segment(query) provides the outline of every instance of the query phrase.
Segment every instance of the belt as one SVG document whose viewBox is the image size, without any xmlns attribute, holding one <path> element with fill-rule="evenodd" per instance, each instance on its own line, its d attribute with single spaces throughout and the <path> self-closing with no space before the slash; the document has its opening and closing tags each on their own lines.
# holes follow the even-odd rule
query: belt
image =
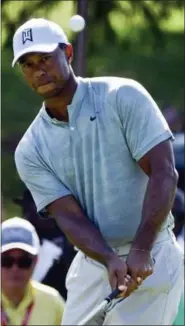
<svg viewBox="0 0 185 326">
<path fill-rule="evenodd" d="M 159 232 L 156 239 L 154 243 L 154 245 L 161 242 L 168 240 L 171 238 L 175 238 L 175 236 L 171 228 L 168 228 Z M 129 254 L 132 244 L 133 243 L 130 243 L 123 246 L 118 247 L 114 247 L 112 248 L 118 255 L 125 256 Z"/>
</svg>

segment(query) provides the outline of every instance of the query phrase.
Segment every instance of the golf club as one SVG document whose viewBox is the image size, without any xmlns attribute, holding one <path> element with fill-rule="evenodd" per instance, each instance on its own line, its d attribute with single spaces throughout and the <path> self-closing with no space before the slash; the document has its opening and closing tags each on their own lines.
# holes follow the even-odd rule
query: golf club
<svg viewBox="0 0 185 326">
<path fill-rule="evenodd" d="M 87 325 L 90 320 L 104 310 L 105 310 L 106 306 L 111 303 L 112 300 L 117 297 L 120 293 L 119 289 L 114 290 L 111 294 L 110 294 L 96 307 L 79 323 L 77 324 L 80 325 Z"/>
</svg>

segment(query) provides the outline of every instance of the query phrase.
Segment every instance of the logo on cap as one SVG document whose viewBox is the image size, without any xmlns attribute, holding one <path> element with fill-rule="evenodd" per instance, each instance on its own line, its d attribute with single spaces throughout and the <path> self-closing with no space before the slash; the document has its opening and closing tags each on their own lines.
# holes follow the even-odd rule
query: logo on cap
<svg viewBox="0 0 185 326">
<path fill-rule="evenodd" d="M 27 42 L 25 41 L 29 41 L 32 42 L 33 40 L 32 33 L 32 29 L 25 29 L 22 33 L 22 43 L 24 44 Z"/>
</svg>

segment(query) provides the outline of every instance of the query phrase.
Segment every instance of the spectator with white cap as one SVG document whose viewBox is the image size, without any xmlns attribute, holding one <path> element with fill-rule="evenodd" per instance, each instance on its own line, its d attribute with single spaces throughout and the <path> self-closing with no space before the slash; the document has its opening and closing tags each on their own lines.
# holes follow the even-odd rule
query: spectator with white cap
<svg viewBox="0 0 185 326">
<path fill-rule="evenodd" d="M 34 227 L 31 223 L 18 217 L 14 217 L 2 223 L 2 235 L 1 240 L 2 244 L 1 249 L 1 264 L 2 286 L 1 320 L 1 326 L 16 325 L 59 325 L 61 322 L 64 306 L 64 302 L 57 291 L 50 287 L 31 280 L 32 275 L 37 261 L 37 257 L 39 250 L 39 239 Z"/>
<path fill-rule="evenodd" d="M 29 190 L 25 189 L 22 197 L 13 198 L 13 202 L 20 206 L 22 215 L 24 219 L 29 221 L 35 228 L 40 240 L 40 248 L 39 252 L 38 259 L 32 278 L 37 281 L 55 288 L 61 295 L 65 300 L 67 297 L 67 291 L 65 285 L 65 279 L 70 265 L 76 253 L 72 246 L 66 238 L 63 232 L 58 228 L 56 223 L 54 219 L 50 218 L 46 219 L 39 218 L 33 198 Z"/>
</svg>

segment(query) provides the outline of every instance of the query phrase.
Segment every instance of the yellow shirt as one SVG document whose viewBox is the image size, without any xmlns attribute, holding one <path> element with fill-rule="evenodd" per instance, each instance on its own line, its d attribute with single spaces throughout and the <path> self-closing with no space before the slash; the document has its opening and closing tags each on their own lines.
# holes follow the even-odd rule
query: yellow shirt
<svg viewBox="0 0 185 326">
<path fill-rule="evenodd" d="M 26 292 L 25 296 L 21 302 L 18 307 L 13 306 L 12 304 L 2 292 L 2 302 L 3 308 L 5 312 L 9 319 L 11 325 L 18 326 L 22 325 L 24 319 L 27 311 L 28 306 L 30 305 L 33 300 L 34 305 L 29 318 L 27 325 L 31 326 L 34 325 L 61 325 L 61 322 L 65 303 L 58 291 L 51 287 L 42 284 L 35 281 L 31 281 Z"/>
</svg>

